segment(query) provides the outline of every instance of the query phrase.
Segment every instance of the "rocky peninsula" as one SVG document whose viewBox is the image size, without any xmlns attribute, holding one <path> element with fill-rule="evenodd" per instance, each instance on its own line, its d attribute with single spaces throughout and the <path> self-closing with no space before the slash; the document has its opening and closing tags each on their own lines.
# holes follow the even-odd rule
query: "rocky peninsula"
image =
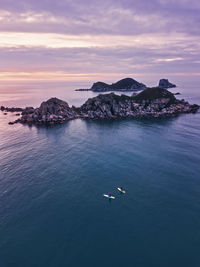
<svg viewBox="0 0 200 267">
<path fill-rule="evenodd" d="M 1 106 L 0 109 L 1 111 L 10 112 L 21 112 L 25 109 L 21 108 L 16 108 L 12 107 L 12 108 Z"/>
<path fill-rule="evenodd" d="M 139 82 L 131 78 L 125 78 L 121 80 L 120 80 L 115 83 L 111 84 L 109 84 L 102 82 L 99 81 L 99 82 L 94 83 L 90 89 L 76 89 L 76 91 L 89 91 L 98 92 L 117 91 L 134 91 L 143 90 L 147 88 L 143 83 L 139 83 Z"/>
<path fill-rule="evenodd" d="M 61 100 L 56 98 L 51 98 L 45 102 L 42 103 L 39 108 L 28 107 L 24 109 L 16 108 L 7 108 L 1 107 L 2 112 L 5 110 L 10 111 L 14 110 L 17 111 L 21 110 L 21 117 L 14 121 L 9 123 L 10 124 L 16 123 L 45 125 L 52 124 L 60 124 L 70 120 L 78 118 L 87 119 L 104 119 L 127 118 L 154 118 L 176 116 L 183 113 L 196 113 L 200 106 L 194 104 L 190 104 L 184 100 L 179 100 L 175 98 L 174 94 L 165 89 L 156 87 L 154 88 L 148 88 L 137 94 L 132 96 L 123 95 L 117 95 L 113 93 L 104 94 L 100 94 L 97 96 L 89 99 L 80 107 L 69 106 L 67 102 Z"/>
</svg>

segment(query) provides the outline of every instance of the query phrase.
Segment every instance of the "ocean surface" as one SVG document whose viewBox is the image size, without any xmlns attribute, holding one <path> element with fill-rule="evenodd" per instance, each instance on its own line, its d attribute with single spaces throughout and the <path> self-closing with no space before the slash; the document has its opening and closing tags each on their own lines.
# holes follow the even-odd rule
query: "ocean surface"
<svg viewBox="0 0 200 267">
<path fill-rule="evenodd" d="M 0 111 L 0 267 L 98 267 L 102 266 L 155 267 L 200 267 L 200 113 L 182 115 L 177 118 L 136 120 L 131 119 L 115 120 L 90 121 L 77 119 L 58 126 L 46 127 L 25 126 L 20 124 L 8 125 L 16 116 L 10 113 L 5 115 Z M 0 85 L 0 105 L 11 106 L 38 106 L 53 95 L 67 101 L 70 105 L 81 105 L 87 98 L 96 95 L 91 92 L 75 92 L 74 88 L 80 88 L 82 84 L 48 83 L 5 83 Z M 171 91 L 182 93 L 177 97 L 186 99 L 190 102 L 200 104 L 200 85 L 188 81 Z M 117 199 L 110 201 L 103 197 L 103 193 L 111 192 Z M 123 196 L 115 189 L 120 185 L 128 192 Z"/>
</svg>

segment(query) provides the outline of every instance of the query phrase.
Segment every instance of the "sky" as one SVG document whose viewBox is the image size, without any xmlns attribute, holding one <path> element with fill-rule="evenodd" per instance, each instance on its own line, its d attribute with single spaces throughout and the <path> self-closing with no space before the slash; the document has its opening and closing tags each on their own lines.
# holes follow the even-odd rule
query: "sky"
<svg viewBox="0 0 200 267">
<path fill-rule="evenodd" d="M 133 77 L 142 81 L 146 77 L 155 77 L 176 79 L 174 77 L 200 77 L 200 0 L 91 0 L 0 0 L 0 81 L 31 80 L 80 81 L 93 80 L 114 81 L 124 77 Z"/>
</svg>

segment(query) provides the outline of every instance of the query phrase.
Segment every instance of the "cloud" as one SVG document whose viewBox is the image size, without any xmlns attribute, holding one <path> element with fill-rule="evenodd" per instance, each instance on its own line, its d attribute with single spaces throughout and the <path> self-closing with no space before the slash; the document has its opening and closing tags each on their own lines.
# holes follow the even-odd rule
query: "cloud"
<svg viewBox="0 0 200 267">
<path fill-rule="evenodd" d="M 174 46 L 177 48 L 183 49 L 190 45 L 194 48 L 200 48 L 200 37 L 196 36 L 191 40 L 190 40 L 183 34 L 172 33 L 167 35 L 165 34 L 151 34 L 127 35 L 110 35 L 106 34 L 102 35 L 72 35 L 52 33 L 42 33 L 12 32 L 0 32 L 0 47 L 18 47 L 22 46 L 27 47 L 35 47 L 58 48 L 81 47 L 121 47 L 132 46 L 133 49 L 139 47 L 156 49 L 161 48 L 165 49 L 166 48 Z"/>
<path fill-rule="evenodd" d="M 184 60 L 184 58 L 180 57 L 177 57 L 173 58 L 158 58 L 154 61 L 157 62 L 170 62 Z"/>
<path fill-rule="evenodd" d="M 199 35 L 200 31 L 200 22 L 199 18 L 200 6 L 199 1 L 193 0 L 189 1 L 183 0 L 176 1 L 170 0 L 153 0 L 149 1 L 141 0 L 108 0 L 104 1 L 86 0 L 84 2 L 80 0 L 69 1 L 65 0 L 60 1 L 48 0 L 44 1 L 38 0 L 26 0 L 13 1 L 1 0 L 0 9 L 1 9 L 0 16 L 1 20 L 0 31 L 13 31 L 44 32 L 55 33 L 78 34 L 106 34 L 129 35 L 147 33 L 162 33 L 175 32 Z"/>
<path fill-rule="evenodd" d="M 113 81 L 113 77 L 121 77 L 128 76 L 134 77 L 139 76 L 147 76 L 150 74 L 156 73 L 161 76 L 165 76 L 166 73 L 170 73 L 174 75 L 177 73 L 198 73 L 198 63 L 196 63 L 196 55 L 190 54 L 187 52 L 171 51 L 170 48 L 166 49 L 157 49 L 138 47 L 133 49 L 130 45 L 126 47 L 82 47 L 76 48 L 72 47 L 68 48 L 48 48 L 44 47 L 36 48 L 23 47 L 19 48 L 0 48 L 0 55 L 1 59 L 0 66 L 0 70 L 3 74 L 4 78 L 17 77 L 15 73 L 20 73 L 19 78 L 23 77 L 23 73 L 28 73 L 29 77 L 41 79 L 43 72 L 43 79 L 47 79 L 49 74 L 49 79 L 69 79 L 69 75 L 75 78 L 83 79 L 85 77 L 92 79 L 95 77 L 103 77 L 103 72 L 105 76 L 106 81 Z"/>
<path fill-rule="evenodd" d="M 198 73 L 199 65 L 198 61 L 200 48 L 200 2 L 196 0 L 153 0 L 149 1 L 141 0 L 104 0 L 100 1 L 94 0 L 63 0 L 59 1 L 51 0 L 0 0 L 0 54 L 1 58 L 0 69 L 5 75 L 20 72 L 22 77 L 26 71 L 30 73 L 39 73 L 38 77 L 44 72 L 46 78 L 53 71 L 60 79 L 66 73 L 73 73 L 74 77 L 81 74 L 87 76 L 92 73 L 109 75 L 135 74 L 140 75 L 150 73 Z"/>
</svg>

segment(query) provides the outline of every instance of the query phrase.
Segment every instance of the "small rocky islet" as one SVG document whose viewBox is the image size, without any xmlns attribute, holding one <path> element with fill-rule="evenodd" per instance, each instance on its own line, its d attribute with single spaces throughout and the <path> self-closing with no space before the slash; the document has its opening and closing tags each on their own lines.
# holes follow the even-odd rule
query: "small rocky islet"
<svg viewBox="0 0 200 267">
<path fill-rule="evenodd" d="M 87 119 L 104 119 L 127 118 L 155 118 L 175 116 L 184 113 L 196 113 L 200 106 L 195 104 L 190 104 L 183 99 L 181 100 L 177 99 L 172 93 L 165 89 L 157 87 L 152 88 L 147 88 L 140 93 L 129 96 L 123 94 L 121 95 L 117 95 L 113 93 L 101 94 L 95 97 L 89 99 L 80 107 L 69 106 L 68 103 L 57 98 L 51 98 L 45 102 L 42 103 L 39 108 L 27 107 L 23 109 L 19 108 L 9 108 L 1 107 L 2 112 L 8 111 L 17 112 L 21 111 L 21 117 L 14 121 L 9 123 L 10 124 L 18 123 L 43 125 L 60 124 L 70 120 L 78 118 Z"/>
<path fill-rule="evenodd" d="M 158 86 L 159 88 L 168 89 L 168 88 L 172 88 L 176 87 L 176 85 L 172 83 L 169 82 L 168 79 L 160 79 Z"/>
</svg>

